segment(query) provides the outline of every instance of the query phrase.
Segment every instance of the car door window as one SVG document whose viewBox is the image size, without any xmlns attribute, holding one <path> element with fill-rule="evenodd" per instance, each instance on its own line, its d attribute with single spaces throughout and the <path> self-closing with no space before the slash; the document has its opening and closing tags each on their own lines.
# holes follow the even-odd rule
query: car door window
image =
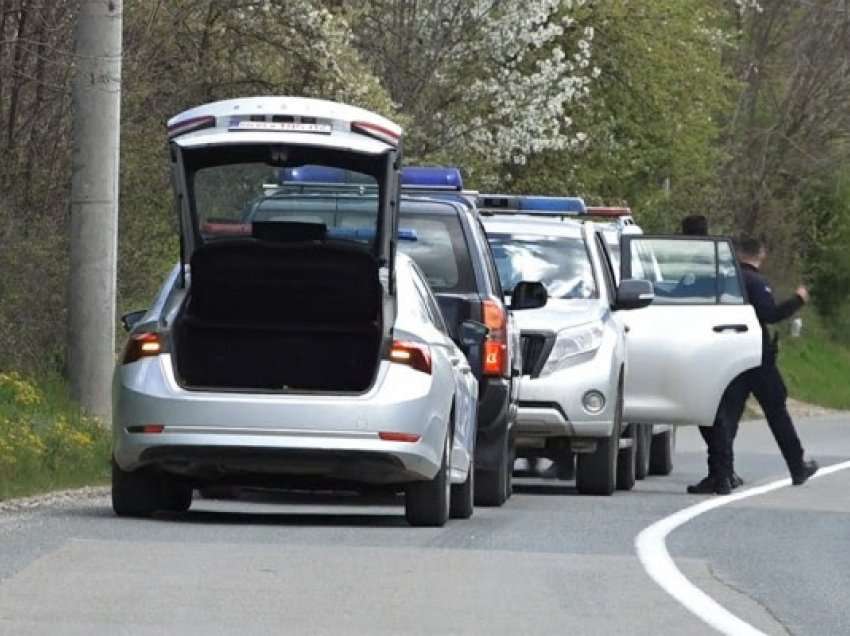
<svg viewBox="0 0 850 636">
<path fill-rule="evenodd" d="M 412 262 L 413 277 L 414 285 L 425 309 L 428 321 L 438 330 L 445 335 L 448 335 L 448 331 L 437 303 L 433 295 L 426 282 L 426 278 L 417 265 Z"/>
<path fill-rule="evenodd" d="M 742 284 L 736 257 L 734 256 L 731 245 L 728 242 L 718 243 L 718 265 L 720 296 L 720 304 L 742 304 L 745 302 Z"/>
<path fill-rule="evenodd" d="M 602 266 L 604 282 L 607 290 L 607 296 L 610 302 L 616 298 L 616 279 L 614 273 L 608 254 L 604 238 L 601 233 L 596 233 L 595 236 L 597 252 Z"/>
<path fill-rule="evenodd" d="M 655 291 L 655 304 L 686 304 L 691 305 L 740 304 L 744 302 L 739 270 L 730 244 L 727 240 L 672 237 L 644 237 L 625 238 L 624 249 L 629 251 L 623 263 L 623 277 L 652 281 Z"/>
<path fill-rule="evenodd" d="M 484 263 L 491 289 L 496 296 L 501 299 L 503 298 L 503 290 L 494 259 L 487 236 L 486 230 L 479 220 L 475 238 L 484 254 Z"/>
</svg>

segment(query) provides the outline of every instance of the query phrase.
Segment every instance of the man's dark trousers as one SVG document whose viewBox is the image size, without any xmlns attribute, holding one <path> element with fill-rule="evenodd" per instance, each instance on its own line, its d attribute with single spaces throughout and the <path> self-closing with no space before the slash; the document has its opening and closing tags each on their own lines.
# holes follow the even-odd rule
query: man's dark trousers
<svg viewBox="0 0 850 636">
<path fill-rule="evenodd" d="M 747 372 L 749 388 L 762 408 L 769 427 L 779 447 L 790 472 L 795 475 L 803 471 L 803 464 L 804 452 L 800 441 L 787 408 L 787 389 L 779 370 L 775 363 L 768 362 L 757 368 Z"/>
<path fill-rule="evenodd" d="M 709 427 L 699 427 L 700 432 L 708 448 L 708 469 L 709 475 L 719 478 L 732 478 L 734 462 L 733 444 L 750 389 L 745 375 L 741 375 L 732 382 L 723 395 L 713 426 Z"/>
<path fill-rule="evenodd" d="M 787 389 L 775 362 L 771 361 L 744 373 L 732 383 L 725 393 L 713 427 L 701 427 L 701 432 L 709 447 L 709 472 L 717 476 L 730 476 L 734 462 L 733 445 L 739 422 L 744 411 L 747 399 L 752 392 L 763 411 L 769 427 L 778 445 L 790 472 L 796 475 L 803 470 L 803 449 L 787 408 Z"/>
</svg>

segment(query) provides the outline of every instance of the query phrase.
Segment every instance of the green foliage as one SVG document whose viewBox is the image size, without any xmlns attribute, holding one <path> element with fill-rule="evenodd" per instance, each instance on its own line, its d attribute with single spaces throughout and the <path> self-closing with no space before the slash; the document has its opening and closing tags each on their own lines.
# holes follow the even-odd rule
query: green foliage
<svg viewBox="0 0 850 636">
<path fill-rule="evenodd" d="M 791 338 L 786 336 L 783 340 L 779 362 L 792 397 L 810 403 L 837 409 L 850 410 L 850 346 L 839 344 L 831 337 L 830 330 L 824 326 L 813 311 L 807 311 L 803 313 L 804 329 L 801 338 Z"/>
<path fill-rule="evenodd" d="M 639 4 L 628 0 L 614 0 L 589 5 L 596 30 L 593 62 L 602 72 L 592 85 L 589 103 L 574 114 L 575 126 L 587 134 L 586 144 L 568 151 L 537 156 L 522 171 L 511 170 L 505 174 L 505 184 L 515 191 L 579 194 L 596 203 L 630 204 L 640 216 L 641 223 L 649 228 L 673 228 L 681 216 L 693 212 L 705 213 L 717 188 L 716 169 L 721 153 L 718 142 L 720 131 L 719 116 L 730 107 L 730 89 L 734 84 L 722 61 L 723 45 L 721 26 L 725 15 L 703 0 L 663 0 Z"/>
<path fill-rule="evenodd" d="M 836 175 L 813 183 L 804 191 L 800 207 L 805 224 L 806 254 L 806 275 L 810 284 L 814 303 L 834 337 L 850 344 L 850 248 L 850 169 Z"/>
<path fill-rule="evenodd" d="M 63 383 L 54 377 L 40 386 L 16 373 L 0 373 L 0 500 L 58 488 L 73 487 L 103 482 L 108 479 L 111 438 L 107 430 L 95 419 L 84 416 L 68 397 Z"/>
</svg>

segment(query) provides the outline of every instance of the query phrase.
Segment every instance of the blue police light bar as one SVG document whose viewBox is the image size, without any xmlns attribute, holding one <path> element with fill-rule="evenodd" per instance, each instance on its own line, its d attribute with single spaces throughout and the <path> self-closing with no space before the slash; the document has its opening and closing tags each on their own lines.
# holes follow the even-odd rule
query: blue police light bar
<svg viewBox="0 0 850 636">
<path fill-rule="evenodd" d="M 305 165 L 300 167 L 284 168 L 279 171 L 278 178 L 280 185 L 301 184 L 342 185 L 350 184 L 365 185 L 374 185 L 374 178 L 340 168 L 317 165 Z"/>
<path fill-rule="evenodd" d="M 374 238 L 376 233 L 376 229 L 367 227 L 363 228 L 351 228 L 333 227 L 327 229 L 326 236 L 333 239 L 352 240 L 370 240 Z M 415 229 L 405 229 L 403 228 L 398 230 L 398 239 L 402 241 L 407 241 L 414 242 L 418 240 L 418 236 Z"/>
<path fill-rule="evenodd" d="M 455 191 L 463 191 L 462 177 L 459 169 L 454 167 L 424 167 L 413 166 L 401 168 L 401 184 L 404 189 L 448 190 Z"/>
<path fill-rule="evenodd" d="M 496 195 L 484 194 L 478 196 L 477 203 L 480 212 L 487 214 L 525 214 L 545 216 L 587 215 L 587 210 L 583 198 L 577 197 L 527 196 L 523 195 Z"/>
<path fill-rule="evenodd" d="M 279 184 L 296 183 L 314 183 L 337 184 L 347 183 L 347 178 L 346 171 L 342 169 L 324 166 L 308 165 L 294 168 L 284 168 L 279 171 Z"/>
</svg>

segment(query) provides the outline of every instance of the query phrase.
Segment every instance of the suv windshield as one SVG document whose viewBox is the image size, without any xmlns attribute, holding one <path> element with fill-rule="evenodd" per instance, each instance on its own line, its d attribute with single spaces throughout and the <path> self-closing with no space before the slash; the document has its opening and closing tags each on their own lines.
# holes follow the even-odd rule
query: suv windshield
<svg viewBox="0 0 850 636">
<path fill-rule="evenodd" d="M 561 299 L 584 299 L 598 297 L 597 287 L 588 252 L 581 238 L 516 234 L 490 234 L 489 239 L 503 288 L 512 290 L 519 281 L 539 281 L 545 285 L 551 297 Z"/>
</svg>

